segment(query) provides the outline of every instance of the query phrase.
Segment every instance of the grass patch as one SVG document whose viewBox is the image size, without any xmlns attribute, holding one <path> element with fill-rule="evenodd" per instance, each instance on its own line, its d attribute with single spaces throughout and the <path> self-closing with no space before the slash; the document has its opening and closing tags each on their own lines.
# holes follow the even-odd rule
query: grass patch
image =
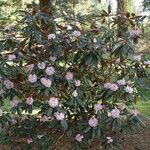
<svg viewBox="0 0 150 150">
<path fill-rule="evenodd" d="M 141 113 L 143 115 L 146 117 L 148 117 L 150 120 L 150 100 L 146 101 L 139 101 L 136 106 L 137 106 L 137 108 Z"/>
</svg>

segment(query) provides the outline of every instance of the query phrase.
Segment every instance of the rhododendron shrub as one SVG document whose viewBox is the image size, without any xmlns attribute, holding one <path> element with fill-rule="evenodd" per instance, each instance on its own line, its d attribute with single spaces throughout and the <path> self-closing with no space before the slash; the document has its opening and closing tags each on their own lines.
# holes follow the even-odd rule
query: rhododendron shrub
<svg viewBox="0 0 150 150">
<path fill-rule="evenodd" d="M 11 142 L 17 142 L 17 138 L 23 139 L 24 146 L 28 149 L 35 147 L 38 149 L 47 149 L 51 148 L 58 143 L 55 134 L 64 133 L 59 137 L 64 138 L 69 137 L 69 142 L 71 147 L 77 149 L 86 149 L 89 145 L 95 141 L 99 141 L 98 144 L 107 147 L 119 146 L 122 140 L 121 135 L 128 132 L 137 125 L 144 125 L 140 119 L 139 113 L 135 107 L 136 102 L 139 97 L 144 98 L 143 90 L 148 90 L 150 78 L 148 71 L 149 65 L 149 60 L 146 60 L 144 55 L 139 55 L 135 54 L 136 46 L 138 39 L 141 35 L 138 21 L 141 21 L 141 17 L 130 16 L 124 17 L 124 21 L 125 29 L 122 37 L 118 37 L 117 17 L 111 18 L 109 13 L 103 11 L 100 21 L 105 18 L 99 27 L 94 20 L 95 18 L 86 25 L 83 24 L 78 21 L 77 25 L 72 24 L 72 18 L 65 16 L 61 19 L 57 18 L 58 16 L 51 18 L 45 14 L 39 11 L 32 13 L 26 12 L 25 16 L 20 22 L 22 26 L 20 31 L 11 31 L 9 34 L 4 32 L 3 37 L 0 42 L 0 60 L 0 122 L 1 132 L 4 128 L 8 133 L 3 133 Z M 5 106 L 6 101 L 9 101 L 9 108 Z M 43 18 L 47 27 L 43 28 Z M 107 22 L 108 16 L 112 20 Z M 54 27 L 52 31 L 51 24 Z M 16 141 L 14 139 L 16 136 Z"/>
</svg>

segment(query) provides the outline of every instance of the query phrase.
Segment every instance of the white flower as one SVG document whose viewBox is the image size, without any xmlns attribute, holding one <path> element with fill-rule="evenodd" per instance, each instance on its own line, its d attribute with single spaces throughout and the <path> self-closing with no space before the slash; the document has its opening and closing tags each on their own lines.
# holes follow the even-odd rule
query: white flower
<svg viewBox="0 0 150 150">
<path fill-rule="evenodd" d="M 8 60 L 11 60 L 9 61 L 16 59 L 16 56 L 14 54 L 10 54 L 9 56 L 8 54 Z"/>
<path fill-rule="evenodd" d="M 3 114 L 3 112 L 1 108 L 0 111 L 0 118 Z"/>
<path fill-rule="evenodd" d="M 125 79 L 121 79 L 123 80 L 118 80 L 117 83 L 119 85 L 125 85 L 126 84 Z"/>
<path fill-rule="evenodd" d="M 114 118 L 119 118 L 120 116 L 120 110 L 118 109 L 113 109 L 111 112 L 111 116 Z"/>
<path fill-rule="evenodd" d="M 33 104 L 33 98 L 32 97 L 28 97 L 26 100 L 26 104 L 31 105 Z"/>
<path fill-rule="evenodd" d="M 57 36 L 53 33 L 52 33 L 48 35 L 48 39 L 51 40 L 53 39 L 53 41 L 56 37 Z"/>
<path fill-rule="evenodd" d="M 139 55 L 135 55 L 133 59 L 135 60 L 133 61 L 140 62 L 141 60 L 141 56 Z"/>
<path fill-rule="evenodd" d="M 55 71 L 54 67 L 52 66 L 48 67 L 46 69 L 46 74 L 49 75 L 53 75 Z"/>
<path fill-rule="evenodd" d="M 98 121 L 95 117 L 91 117 L 93 118 L 89 119 L 88 124 L 92 127 L 96 127 L 98 125 Z"/>
<path fill-rule="evenodd" d="M 95 37 L 93 40 L 93 43 L 96 43 L 97 41 L 97 39 Z"/>
<path fill-rule="evenodd" d="M 94 109 L 97 113 L 100 109 L 101 110 L 104 108 L 102 104 L 100 103 L 102 102 L 98 102 L 98 103 L 94 105 Z"/>
<path fill-rule="evenodd" d="M 126 86 L 125 89 L 126 92 L 130 94 L 132 94 L 134 90 L 132 90 L 134 89 L 128 86 Z"/>
<path fill-rule="evenodd" d="M 65 116 L 64 113 L 58 112 L 57 111 L 54 115 L 57 120 L 59 121 L 63 120 Z"/>
<path fill-rule="evenodd" d="M 76 90 L 74 91 L 73 91 L 72 95 L 73 97 L 77 97 L 78 95 L 77 90 Z"/>
<path fill-rule="evenodd" d="M 43 62 L 38 62 L 38 68 L 42 70 L 45 69 L 46 64 Z"/>
<path fill-rule="evenodd" d="M 81 142 L 83 138 L 83 135 L 79 134 L 78 133 L 75 137 L 76 141 Z"/>
<path fill-rule="evenodd" d="M 29 82 L 33 83 L 37 81 L 37 76 L 34 74 L 29 74 L 28 79 Z"/>
<path fill-rule="evenodd" d="M 50 98 L 48 102 L 49 106 L 53 108 L 57 107 L 59 103 L 57 98 L 53 97 L 51 98 Z"/>
<path fill-rule="evenodd" d="M 40 139 L 45 135 L 37 135 L 37 138 Z"/>
<path fill-rule="evenodd" d="M 75 80 L 74 82 L 76 87 L 79 87 L 81 85 L 81 81 L 79 80 Z"/>
<path fill-rule="evenodd" d="M 150 65 L 150 60 L 146 60 L 148 61 L 144 61 L 145 66 L 146 65 Z"/>
<path fill-rule="evenodd" d="M 113 142 L 113 139 L 111 137 L 107 137 L 107 143 L 109 143 L 109 144 Z"/>
</svg>

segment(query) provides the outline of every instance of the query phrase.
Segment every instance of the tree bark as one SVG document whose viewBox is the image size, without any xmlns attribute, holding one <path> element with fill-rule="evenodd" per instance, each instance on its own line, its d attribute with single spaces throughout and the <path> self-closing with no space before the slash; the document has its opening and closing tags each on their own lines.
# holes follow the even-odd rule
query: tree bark
<svg viewBox="0 0 150 150">
<path fill-rule="evenodd" d="M 117 7 L 118 21 L 117 25 L 118 27 L 118 37 L 123 37 L 125 29 L 124 25 L 125 23 L 126 17 L 126 13 L 131 13 L 132 9 L 132 0 L 117 0 Z"/>
<path fill-rule="evenodd" d="M 44 13 L 51 21 L 53 18 L 53 9 L 52 0 L 39 0 L 39 7 L 41 12 Z M 42 31 L 46 33 L 47 34 L 50 32 L 54 32 L 55 27 L 54 26 L 52 23 L 48 23 L 50 24 L 46 23 L 43 19 L 41 22 L 41 27 Z"/>
</svg>

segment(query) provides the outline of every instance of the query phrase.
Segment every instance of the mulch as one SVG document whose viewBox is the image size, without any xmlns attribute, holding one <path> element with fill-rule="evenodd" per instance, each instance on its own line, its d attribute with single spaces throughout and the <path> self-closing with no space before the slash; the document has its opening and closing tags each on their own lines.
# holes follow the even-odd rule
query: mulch
<svg viewBox="0 0 150 150">
<path fill-rule="evenodd" d="M 150 150 L 150 120 L 149 120 L 147 121 L 146 122 L 146 127 L 144 128 L 140 128 L 140 129 L 136 131 L 131 133 L 131 134 L 125 136 L 124 141 L 123 148 L 121 149 L 114 149 L 117 150 Z M 57 146 L 52 150 L 70 150 L 69 148 L 68 139 L 62 138 L 57 144 Z M 4 145 L 0 145 L 0 150 L 23 150 L 23 149 L 16 145 L 16 147 L 14 148 L 9 147 L 11 146 Z M 92 149 L 88 149 L 91 150 L 97 150 L 99 149 L 90 148 Z"/>
</svg>

